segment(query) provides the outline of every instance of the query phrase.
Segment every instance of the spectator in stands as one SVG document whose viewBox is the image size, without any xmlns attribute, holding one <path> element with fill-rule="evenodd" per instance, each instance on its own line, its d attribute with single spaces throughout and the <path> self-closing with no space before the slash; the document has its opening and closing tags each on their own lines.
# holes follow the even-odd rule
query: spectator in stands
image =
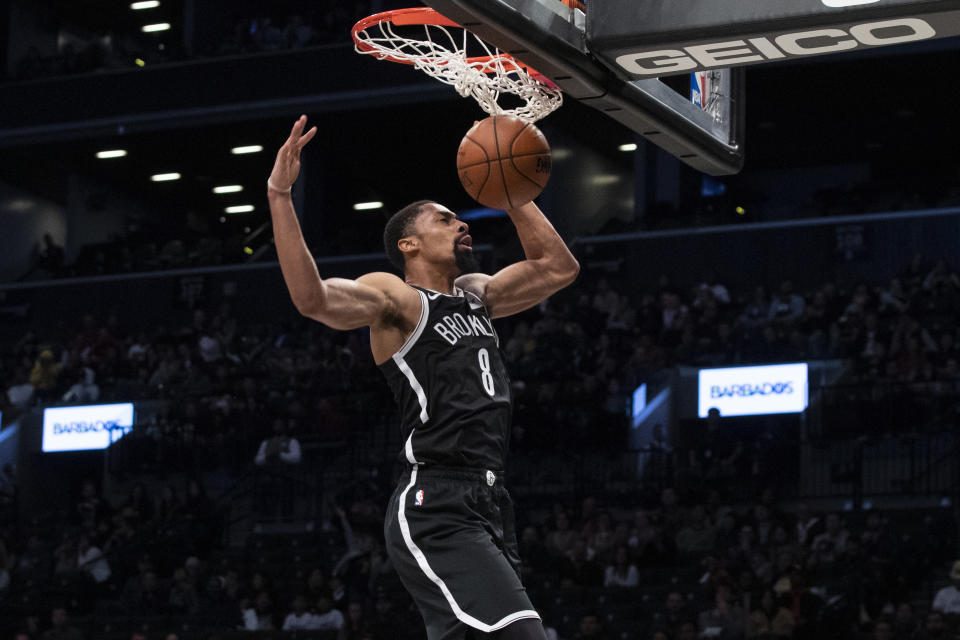
<svg viewBox="0 0 960 640">
<path fill-rule="evenodd" d="M 10 386 L 6 390 L 7 399 L 13 407 L 20 410 L 25 409 L 31 405 L 34 399 L 35 389 L 30 379 L 30 371 L 27 367 L 16 373 L 12 378 Z"/>
<path fill-rule="evenodd" d="M 697 504 L 691 509 L 688 521 L 678 532 L 676 536 L 677 549 L 679 553 L 688 557 L 699 556 L 711 552 L 714 546 L 715 531 L 703 504 Z"/>
<path fill-rule="evenodd" d="M 910 640 L 916 637 L 919 632 L 919 625 L 914 615 L 913 607 L 910 602 L 905 601 L 898 604 L 892 624 L 894 637 L 898 640 L 906 639 Z"/>
<path fill-rule="evenodd" d="M 616 549 L 614 563 L 607 566 L 605 570 L 604 587 L 636 587 L 639 583 L 639 573 L 637 567 L 629 562 L 629 557 L 627 547 L 621 546 Z"/>
<path fill-rule="evenodd" d="M 956 560 L 952 565 L 949 573 L 949 577 L 951 584 L 940 589 L 935 595 L 932 605 L 932 609 L 941 613 L 947 616 L 953 616 L 960 615 L 960 577 L 960 560 Z"/>
<path fill-rule="evenodd" d="M 172 579 L 172 584 L 169 591 L 167 601 L 170 608 L 173 612 L 190 614 L 196 612 L 199 606 L 199 596 L 195 586 L 188 578 L 186 570 L 182 567 L 177 567 L 174 571 Z"/>
<path fill-rule="evenodd" d="M 56 386 L 61 369 L 60 363 L 56 362 L 53 351 L 49 349 L 44 349 L 39 355 L 32 368 L 29 381 L 33 386 L 38 399 L 43 400 L 48 399 Z"/>
<path fill-rule="evenodd" d="M 915 640 L 944 640 L 950 636 L 944 618 L 944 614 L 936 610 L 928 612 L 924 626 L 915 637 Z"/>
<path fill-rule="evenodd" d="M 348 605 L 347 610 L 347 614 L 342 632 L 345 640 L 360 640 L 369 634 L 369 626 L 365 614 L 363 603 L 356 601 L 351 601 Z"/>
<path fill-rule="evenodd" d="M 101 549 L 93 545 L 88 535 L 84 534 L 79 537 L 77 548 L 77 567 L 87 573 L 97 585 L 101 585 L 108 581 L 111 575 L 111 570 L 108 562 Z"/>
<path fill-rule="evenodd" d="M 244 628 L 249 631 L 268 631 L 276 629 L 273 622 L 272 601 L 267 592 L 262 591 L 257 594 L 253 604 L 243 610 Z"/>
<path fill-rule="evenodd" d="M 256 464 L 260 466 L 281 464 L 296 465 L 301 462 L 301 448 L 298 440 L 287 432 L 287 420 L 279 417 L 273 420 L 273 436 L 263 439 L 254 460 Z"/>
<path fill-rule="evenodd" d="M 690 620 L 691 614 L 687 607 L 687 603 L 681 592 L 674 590 L 669 592 L 665 599 L 663 611 L 658 613 L 654 617 L 654 622 L 655 626 L 666 630 L 671 638 L 677 637 L 681 624 L 686 621 Z"/>
<path fill-rule="evenodd" d="M 549 552 L 556 557 L 561 557 L 566 555 L 573 550 L 579 537 L 578 533 L 571 528 L 569 516 L 566 512 L 561 511 L 555 515 L 555 524 L 556 528 L 548 533 L 546 539 L 546 546 Z"/>
<path fill-rule="evenodd" d="M 310 621 L 309 629 L 314 630 L 334 630 L 338 631 L 343 629 L 345 621 L 342 612 L 334 608 L 332 601 L 328 595 L 323 595 L 317 598 L 315 612 Z"/>
<path fill-rule="evenodd" d="M 64 402 L 89 403 L 95 402 L 99 399 L 100 393 L 100 389 L 95 380 L 95 374 L 93 370 L 88 367 L 83 367 L 77 375 L 74 383 L 60 399 Z"/>
<path fill-rule="evenodd" d="M 795 625 L 793 615 L 772 590 L 765 590 L 756 608 L 751 612 L 747 621 L 745 633 L 745 638 L 768 638 L 783 639 L 792 637 Z"/>
<path fill-rule="evenodd" d="M 577 633 L 574 634 L 574 640 L 602 640 L 607 637 L 603 632 L 600 622 L 599 616 L 594 612 L 589 612 L 581 616 Z"/>
<path fill-rule="evenodd" d="M 873 640 L 893 640 L 894 636 L 893 635 L 892 625 L 887 620 L 879 620 L 874 624 L 872 636 Z"/>
<path fill-rule="evenodd" d="M 59 606 L 52 609 L 50 619 L 52 627 L 43 633 L 41 640 L 83 640 L 84 637 L 80 630 L 69 624 L 69 619 L 65 607 Z"/>
<path fill-rule="evenodd" d="M 199 605 L 194 613 L 189 619 L 193 624 L 224 628 L 235 628 L 244 624 L 244 616 L 236 602 L 229 598 L 223 588 L 222 578 L 216 576 L 211 576 L 206 583 L 206 588 L 199 599 Z"/>
<path fill-rule="evenodd" d="M 721 584 L 717 586 L 714 598 L 714 606 L 700 613 L 698 619 L 698 626 L 702 635 L 708 637 L 719 638 L 723 640 L 739 638 L 743 635 L 745 627 L 745 613 L 736 601 L 731 600 L 730 587 Z"/>
<path fill-rule="evenodd" d="M 282 627 L 283 631 L 310 629 L 312 615 L 309 610 L 309 602 L 303 594 L 295 596 L 291 607 L 291 611 L 285 618 Z"/>
<path fill-rule="evenodd" d="M 811 544 L 811 550 L 819 563 L 828 564 L 835 562 L 844 551 L 849 535 L 848 530 L 843 526 L 839 515 L 833 513 L 826 515 L 825 524 L 825 531 L 816 537 Z"/>
</svg>

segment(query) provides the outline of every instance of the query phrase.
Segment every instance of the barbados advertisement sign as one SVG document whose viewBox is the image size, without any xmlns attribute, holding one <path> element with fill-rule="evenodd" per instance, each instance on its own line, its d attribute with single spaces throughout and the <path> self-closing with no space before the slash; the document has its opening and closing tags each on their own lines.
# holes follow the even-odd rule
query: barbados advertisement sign
<svg viewBox="0 0 960 640">
<path fill-rule="evenodd" d="M 705 418 L 711 408 L 718 408 L 722 417 L 791 413 L 803 412 L 808 406 L 808 363 L 791 363 L 774 365 L 700 370 L 698 374 L 698 415 Z"/>
<path fill-rule="evenodd" d="M 130 403 L 77 406 L 49 408 L 44 410 L 43 423 L 42 452 L 54 452 L 93 450 L 104 449 L 130 431 L 134 423 L 134 405 Z"/>
</svg>

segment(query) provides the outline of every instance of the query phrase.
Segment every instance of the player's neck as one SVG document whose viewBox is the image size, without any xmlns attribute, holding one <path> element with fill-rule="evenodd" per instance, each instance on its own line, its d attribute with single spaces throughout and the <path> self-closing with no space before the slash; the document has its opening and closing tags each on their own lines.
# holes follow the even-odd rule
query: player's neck
<svg viewBox="0 0 960 640">
<path fill-rule="evenodd" d="M 449 272 L 441 270 L 431 265 L 408 265 L 405 275 L 405 280 L 408 284 L 438 292 L 450 295 L 454 294 L 454 282 L 457 276 Z"/>
</svg>

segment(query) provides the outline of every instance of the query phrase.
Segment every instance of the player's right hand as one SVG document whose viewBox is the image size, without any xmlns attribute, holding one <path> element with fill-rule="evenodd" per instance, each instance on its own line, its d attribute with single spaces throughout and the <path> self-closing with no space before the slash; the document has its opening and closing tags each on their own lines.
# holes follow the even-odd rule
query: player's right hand
<svg viewBox="0 0 960 640">
<path fill-rule="evenodd" d="M 314 137 L 317 132 L 316 125 L 303 134 L 307 119 L 306 115 L 302 115 L 294 124 L 288 138 L 278 151 L 275 163 L 269 178 L 270 187 L 282 192 L 288 190 L 297 179 L 300 168 L 300 154 L 303 147 Z"/>
</svg>

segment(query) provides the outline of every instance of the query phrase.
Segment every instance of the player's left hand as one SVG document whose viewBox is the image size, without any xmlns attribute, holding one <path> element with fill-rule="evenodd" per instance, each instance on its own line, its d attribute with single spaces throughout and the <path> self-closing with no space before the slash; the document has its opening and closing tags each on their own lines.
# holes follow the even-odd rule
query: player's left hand
<svg viewBox="0 0 960 640">
<path fill-rule="evenodd" d="M 302 115 L 294 124 L 288 138 L 278 151 L 275 163 L 269 178 L 270 186 L 279 191 L 287 191 L 297 179 L 300 169 L 300 155 L 302 148 L 317 134 L 317 126 L 313 127 L 305 133 L 303 133 L 307 120 L 306 115 Z"/>
</svg>

